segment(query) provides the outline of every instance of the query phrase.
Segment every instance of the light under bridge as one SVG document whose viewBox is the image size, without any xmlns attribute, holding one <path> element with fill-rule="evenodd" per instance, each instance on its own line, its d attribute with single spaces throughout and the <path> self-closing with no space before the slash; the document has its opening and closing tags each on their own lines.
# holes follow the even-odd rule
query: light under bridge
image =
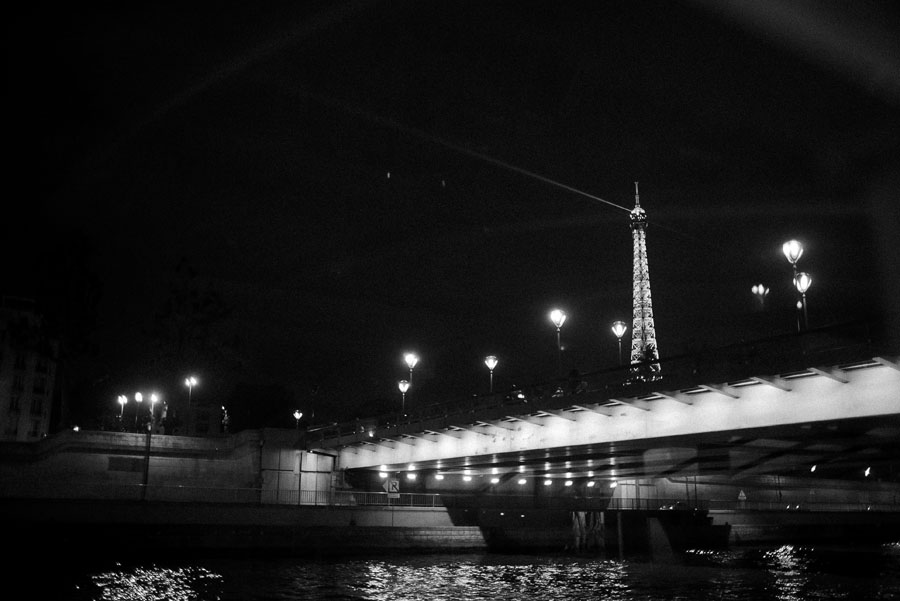
<svg viewBox="0 0 900 601">
<path fill-rule="evenodd" d="M 783 371 L 752 373 L 757 364 L 747 366 L 740 378 L 714 380 L 696 368 L 672 370 L 679 376 L 636 381 L 630 369 L 612 370 L 591 381 L 567 382 L 442 405 L 392 420 L 360 421 L 310 433 L 309 445 L 338 452 L 337 467 L 353 473 L 385 472 L 397 475 L 409 490 L 407 479 L 417 481 L 416 490 L 430 490 L 437 478 L 441 488 L 498 485 L 512 482 L 568 485 L 645 479 L 711 476 L 737 481 L 781 476 L 810 477 L 851 481 L 900 481 L 900 362 L 895 355 L 871 355 L 860 359 L 859 347 L 850 352 L 854 359 L 824 363 L 818 359 L 846 354 L 846 347 L 839 353 L 802 353 L 792 363 L 807 365 Z M 714 358 L 734 371 L 736 356 L 725 353 Z M 759 346 L 763 358 L 778 363 L 780 359 Z"/>
</svg>

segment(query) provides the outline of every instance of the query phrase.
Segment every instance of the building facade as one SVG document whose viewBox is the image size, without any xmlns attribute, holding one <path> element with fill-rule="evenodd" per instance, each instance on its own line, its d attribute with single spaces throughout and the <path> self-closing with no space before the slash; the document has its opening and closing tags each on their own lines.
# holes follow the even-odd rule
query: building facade
<svg viewBox="0 0 900 601">
<path fill-rule="evenodd" d="M 0 440 L 11 441 L 33 441 L 41 439 L 49 433 L 59 358 L 59 340 L 51 335 L 46 322 L 31 300 L 4 296 L 0 301 Z"/>
</svg>

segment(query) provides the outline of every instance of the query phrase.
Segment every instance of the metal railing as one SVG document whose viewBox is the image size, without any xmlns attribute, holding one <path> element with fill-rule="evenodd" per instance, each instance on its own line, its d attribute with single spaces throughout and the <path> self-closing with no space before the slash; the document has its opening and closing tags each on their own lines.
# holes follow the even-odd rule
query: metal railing
<svg viewBox="0 0 900 601">
<path fill-rule="evenodd" d="M 259 503 L 263 504 L 329 506 L 393 506 L 416 507 L 443 507 L 441 494 L 417 493 L 400 493 L 390 494 L 383 492 L 351 491 L 315 491 L 279 490 L 270 489 L 259 491 Z"/>
<path fill-rule="evenodd" d="M 900 512 L 900 502 L 812 502 L 796 502 L 756 501 L 710 500 L 707 504 L 707 509 L 711 511 L 787 512 L 823 512 L 846 513 L 869 512 Z"/>
<path fill-rule="evenodd" d="M 660 510 L 776 512 L 900 512 L 900 502 L 824 502 L 750 501 L 708 499 L 688 500 L 683 499 L 584 497 L 541 495 L 471 495 L 428 493 L 389 493 L 377 491 L 333 490 L 304 490 L 153 485 L 137 485 L 82 484 L 74 487 L 33 487 L 27 490 L 20 488 L 14 491 L 10 488 L 0 485 L 0 498 L 78 500 L 107 500 L 170 503 L 220 503 L 224 504 L 342 507 L 468 508 L 481 509 L 553 509 L 577 511 L 652 511 Z"/>
<path fill-rule="evenodd" d="M 430 428 L 469 423 L 476 417 L 481 420 L 499 419 L 513 412 L 525 413 L 570 407 L 574 403 L 595 402 L 622 395 L 635 398 L 661 390 L 680 390 L 711 382 L 717 383 L 736 382 L 755 376 L 797 373 L 814 366 L 847 364 L 868 360 L 880 354 L 890 355 L 898 351 L 900 343 L 894 339 L 873 343 L 871 333 L 873 326 L 866 321 L 841 324 L 721 347 L 640 364 L 605 369 L 516 388 L 508 391 L 461 398 L 409 409 L 404 413 L 391 413 L 349 421 L 313 426 L 307 432 L 307 444 L 338 446 L 416 428 Z M 647 371 L 651 363 L 660 365 L 661 371 L 654 373 Z"/>
<path fill-rule="evenodd" d="M 709 501 L 701 499 L 699 500 L 694 500 L 647 498 L 611 498 L 609 502 L 607 509 L 611 510 L 622 511 L 681 510 L 704 510 L 708 509 Z"/>
</svg>

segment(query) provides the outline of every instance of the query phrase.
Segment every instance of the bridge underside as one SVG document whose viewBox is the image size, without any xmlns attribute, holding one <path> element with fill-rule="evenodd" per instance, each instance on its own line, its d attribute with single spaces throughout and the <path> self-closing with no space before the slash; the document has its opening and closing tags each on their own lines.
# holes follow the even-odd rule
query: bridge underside
<svg viewBox="0 0 900 601">
<path fill-rule="evenodd" d="M 773 475 L 815 479 L 832 479 L 862 482 L 872 480 L 900 482 L 900 416 L 894 415 L 788 425 L 630 441 L 607 442 L 483 455 L 442 458 L 416 462 L 411 469 L 409 464 L 382 464 L 359 470 L 484 478 L 494 476 L 609 481 L 661 478 L 699 477 L 722 477 L 735 482 Z"/>
</svg>

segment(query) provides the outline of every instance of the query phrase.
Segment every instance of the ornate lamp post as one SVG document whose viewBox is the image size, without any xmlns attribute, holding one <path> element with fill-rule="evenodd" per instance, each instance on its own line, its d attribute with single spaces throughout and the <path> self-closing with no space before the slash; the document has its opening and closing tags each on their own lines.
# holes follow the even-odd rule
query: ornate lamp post
<svg viewBox="0 0 900 601">
<path fill-rule="evenodd" d="M 154 419 L 154 405 L 159 399 L 158 394 L 152 393 L 149 398 L 150 421 L 148 422 L 147 431 L 145 453 L 145 461 L 143 479 L 143 486 L 141 490 L 141 500 L 146 499 L 149 480 L 150 459 L 151 449 L 152 431 Z M 135 398 L 138 403 L 142 402 L 143 396 L 141 393 L 136 393 Z"/>
<path fill-rule="evenodd" d="M 566 320 L 567 316 L 565 312 L 559 309 L 555 309 L 551 311 L 549 316 L 552 323 L 556 326 L 557 334 L 558 358 L 558 370 L 560 375 L 562 375 L 562 362 L 561 355 L 562 351 L 561 346 L 561 327 Z"/>
<path fill-rule="evenodd" d="M 497 366 L 498 362 L 498 357 L 491 355 L 485 358 L 484 361 L 490 372 L 490 392 L 493 393 L 493 369 Z"/>
<path fill-rule="evenodd" d="M 296 429 L 299 430 L 299 422 L 303 415 L 303 413 L 299 411 L 299 408 L 292 413 L 296 423 Z M 224 406 L 223 409 L 224 411 Z"/>
<path fill-rule="evenodd" d="M 622 321 L 617 321 L 612 324 L 612 331 L 618 340 L 619 356 L 619 365 L 622 366 L 622 338 L 627 330 L 627 324 Z"/>
<path fill-rule="evenodd" d="M 799 272 L 794 278 L 794 284 L 801 296 L 801 302 L 803 314 L 804 325 L 804 329 L 808 328 L 807 308 L 806 297 L 806 292 L 811 285 L 812 281 L 811 277 L 806 272 Z"/>
<path fill-rule="evenodd" d="M 784 243 L 782 247 L 783 254 L 793 267 L 796 274 L 796 265 L 803 253 L 803 246 L 798 240 L 791 240 Z"/>
<path fill-rule="evenodd" d="M 121 423 L 124 413 L 124 408 L 127 403 L 127 396 L 123 395 L 119 395 L 117 401 L 120 405 L 121 406 L 120 415 L 120 421 Z"/>
<path fill-rule="evenodd" d="M 401 392 L 402 398 L 402 411 L 405 415 L 405 395 L 408 390 L 410 386 L 410 382 L 406 380 L 400 380 L 398 383 L 398 387 Z"/>
<path fill-rule="evenodd" d="M 419 358 L 415 353 L 409 352 L 404 354 L 404 359 L 409 369 L 409 382 L 412 382 L 413 377 L 413 370 L 419 360 Z"/>
<path fill-rule="evenodd" d="M 793 239 L 784 243 L 782 247 L 783 254 L 792 266 L 794 282 L 796 282 L 798 274 L 797 264 L 803 253 L 803 245 L 798 241 Z M 802 301 L 798 305 L 798 314 L 797 321 L 798 331 L 801 331 L 800 317 L 799 312 L 803 306 Z"/>
</svg>

